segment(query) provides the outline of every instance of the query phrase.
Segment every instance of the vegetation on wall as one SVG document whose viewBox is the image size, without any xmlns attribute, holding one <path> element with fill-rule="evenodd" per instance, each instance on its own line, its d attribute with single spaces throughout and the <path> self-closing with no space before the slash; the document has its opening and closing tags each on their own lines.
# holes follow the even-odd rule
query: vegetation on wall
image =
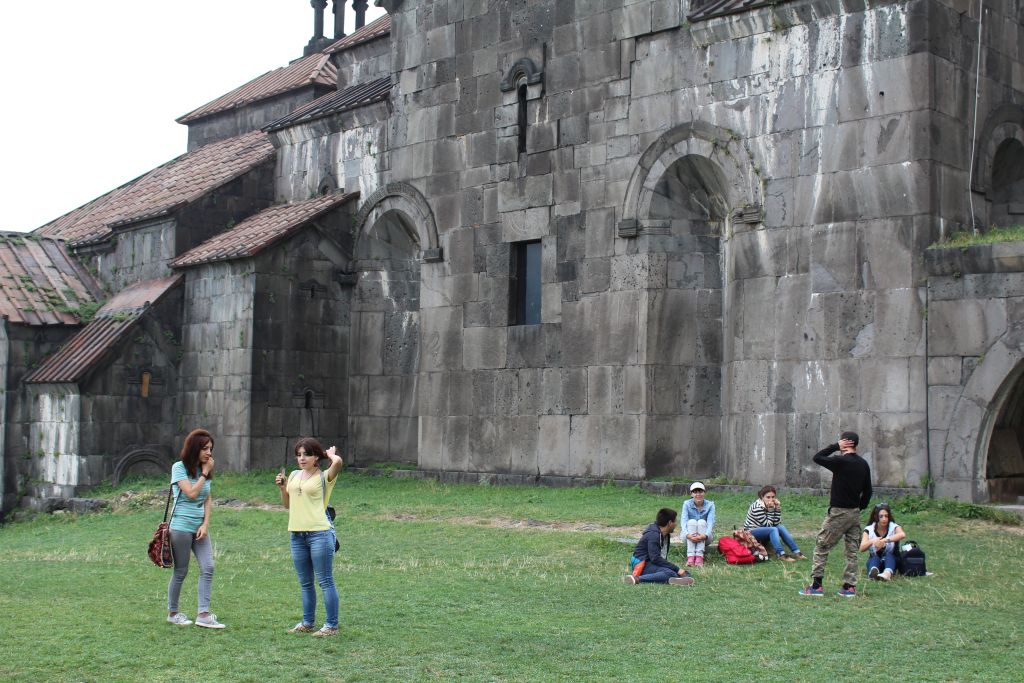
<svg viewBox="0 0 1024 683">
<path fill-rule="evenodd" d="M 954 233 L 947 239 L 931 245 L 928 249 L 963 248 L 979 245 L 992 244 L 1001 242 L 1024 241 L 1024 225 L 993 227 L 984 232 L 975 233 L 968 231 L 962 231 Z"/>
</svg>

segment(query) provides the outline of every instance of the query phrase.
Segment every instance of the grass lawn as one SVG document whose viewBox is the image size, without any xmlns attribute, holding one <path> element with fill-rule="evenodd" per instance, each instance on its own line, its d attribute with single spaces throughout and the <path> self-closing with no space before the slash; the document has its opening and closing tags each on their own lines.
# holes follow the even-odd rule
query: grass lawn
<svg viewBox="0 0 1024 683">
<path fill-rule="evenodd" d="M 660 506 L 680 507 L 682 499 L 623 488 L 554 489 L 455 485 L 344 474 L 333 495 L 342 549 L 334 564 L 342 599 L 340 636 L 322 640 L 284 632 L 301 618 L 298 588 L 289 553 L 285 510 L 264 505 L 278 503 L 271 473 L 220 474 L 214 482 L 214 499 L 246 503 L 215 506 L 211 526 L 217 560 L 212 609 L 229 628 L 219 632 L 165 623 L 168 571 L 151 566 L 144 548 L 162 513 L 161 482 L 153 478 L 102 492 L 116 502 L 114 511 L 85 515 L 42 515 L 0 527 L 0 680 L 49 681 L 539 680 L 826 680 L 1019 681 L 1024 597 L 1024 533 L 1020 527 L 958 517 L 958 509 L 914 499 L 895 503 L 896 517 L 928 554 L 928 566 L 937 576 L 882 583 L 861 581 L 855 600 L 835 597 L 841 572 L 841 548 L 834 550 L 826 573 L 826 598 L 797 596 L 808 579 L 810 562 L 731 567 L 714 555 L 691 587 L 621 584 L 630 548 L 616 538 L 637 536 Z M 828 500 L 810 496 L 783 496 L 783 519 L 808 556 Z M 752 495 L 714 493 L 721 532 L 741 523 Z M 182 611 L 195 618 L 197 567 L 194 562 L 182 593 Z"/>
</svg>

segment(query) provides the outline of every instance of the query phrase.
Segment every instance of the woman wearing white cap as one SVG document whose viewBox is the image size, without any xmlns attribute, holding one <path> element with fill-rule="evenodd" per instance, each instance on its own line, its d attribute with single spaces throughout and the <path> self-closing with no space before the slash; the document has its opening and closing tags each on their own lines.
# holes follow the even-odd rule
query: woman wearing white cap
<svg viewBox="0 0 1024 683">
<path fill-rule="evenodd" d="M 687 550 L 687 561 L 686 566 L 703 566 L 706 545 L 712 539 L 715 520 L 715 504 L 709 500 L 705 500 L 705 487 L 701 482 L 697 481 L 692 483 L 690 487 L 691 499 L 684 502 L 681 514 L 681 524 L 684 534 L 680 540 L 686 542 Z"/>
</svg>

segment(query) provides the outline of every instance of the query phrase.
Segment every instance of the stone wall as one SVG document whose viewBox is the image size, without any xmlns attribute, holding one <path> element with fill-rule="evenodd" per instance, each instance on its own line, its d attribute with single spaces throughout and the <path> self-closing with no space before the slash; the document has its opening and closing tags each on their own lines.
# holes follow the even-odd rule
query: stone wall
<svg viewBox="0 0 1024 683">
<path fill-rule="evenodd" d="M 385 37 L 366 42 L 332 55 L 332 60 L 338 70 L 338 89 L 342 90 L 355 85 L 366 83 L 391 73 L 391 47 L 389 39 Z"/>
<path fill-rule="evenodd" d="M 32 496 L 39 498 L 51 497 L 66 498 L 75 496 L 79 485 L 89 483 L 83 473 L 85 461 L 80 451 L 81 397 L 76 384 L 40 384 L 27 386 L 27 400 L 31 407 L 31 420 L 28 432 L 29 452 L 31 460 L 30 468 L 33 481 L 27 492 Z"/>
<path fill-rule="evenodd" d="M 427 197 L 445 258 L 421 270 L 420 465 L 431 468 L 633 477 L 721 473 L 752 481 L 817 486 L 828 477 L 809 457 L 842 429 L 857 429 L 879 483 L 919 485 L 927 475 L 923 249 L 941 235 L 946 210 L 937 198 L 957 194 L 932 184 L 935 155 L 970 149 L 959 102 L 972 34 L 970 14 L 962 18 L 954 52 L 932 53 L 959 6 L 927 1 L 842 7 L 835 3 L 788 3 L 689 25 L 686 2 L 574 3 L 446 3 L 403 1 L 394 17 L 392 41 L 397 83 L 383 182 L 406 181 Z M 510 244 L 537 239 L 543 244 L 541 324 L 508 327 Z M 519 151 L 518 89 L 502 89 L 503 83 L 527 85 L 525 151 Z M 933 118 L 948 136 L 940 151 L 930 134 Z M 993 71 L 990 88 L 1010 82 Z"/>
<path fill-rule="evenodd" d="M 342 249 L 348 241 L 350 218 L 342 208 L 317 219 L 319 227 L 307 227 L 283 243 L 271 247 L 250 263 L 256 271 L 251 343 L 253 363 L 251 407 L 251 457 L 247 467 L 295 466 L 291 448 L 300 436 L 315 436 L 327 447 L 335 444 L 343 455 L 348 453 L 348 380 L 351 285 L 340 283 L 336 275 L 349 262 Z"/>
<path fill-rule="evenodd" d="M 5 327 L 6 333 L 6 360 L 3 371 L 6 381 L 0 388 L 4 390 L 3 396 L 6 403 L 3 452 L 4 456 L 4 478 L 2 483 L 7 511 L 17 505 L 20 497 L 29 493 L 29 483 L 35 476 L 39 448 L 32 443 L 31 428 L 33 404 L 27 388 L 20 380 L 45 357 L 59 348 L 78 328 L 57 326 L 41 328 L 35 328 L 7 323 Z"/>
<path fill-rule="evenodd" d="M 188 123 L 188 150 L 190 151 L 210 143 L 240 135 L 263 127 L 289 114 L 298 108 L 332 91 L 331 87 L 320 85 L 302 87 L 281 95 L 211 115 L 199 120 Z"/>
<path fill-rule="evenodd" d="M 182 329 L 182 358 L 180 366 L 180 416 L 178 422 L 178 443 L 193 428 L 209 429 L 216 441 L 216 457 L 226 469 L 245 470 L 250 468 L 253 426 L 251 422 L 251 395 L 253 383 L 253 338 L 256 274 L 250 261 L 229 261 L 187 268 L 184 296 L 188 304 Z"/>
<path fill-rule="evenodd" d="M 936 494 L 970 500 L 1017 500 L 1024 492 L 1024 244 L 1018 242 L 975 246 L 963 249 L 937 249 L 926 252 L 928 272 L 928 391 L 930 463 Z"/>
<path fill-rule="evenodd" d="M 299 201 L 332 191 L 359 192 L 364 198 L 370 196 L 378 187 L 378 166 L 387 142 L 387 104 L 380 103 L 337 114 L 277 131 L 270 134 L 278 151 L 275 173 L 275 187 L 277 202 Z"/>
</svg>

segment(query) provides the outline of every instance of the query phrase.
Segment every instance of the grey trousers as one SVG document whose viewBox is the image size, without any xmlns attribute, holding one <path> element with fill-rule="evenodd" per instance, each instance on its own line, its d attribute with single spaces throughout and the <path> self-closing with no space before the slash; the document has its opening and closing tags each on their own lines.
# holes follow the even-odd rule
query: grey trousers
<svg viewBox="0 0 1024 683">
<path fill-rule="evenodd" d="M 187 576 L 190 559 L 190 552 L 194 553 L 199 564 L 200 572 L 198 583 L 198 613 L 209 612 L 214 568 L 212 542 L 209 534 L 201 540 L 196 541 L 193 533 L 171 530 L 170 533 L 172 554 L 174 563 L 173 572 L 168 588 L 168 612 L 177 612 L 182 584 Z"/>
</svg>

